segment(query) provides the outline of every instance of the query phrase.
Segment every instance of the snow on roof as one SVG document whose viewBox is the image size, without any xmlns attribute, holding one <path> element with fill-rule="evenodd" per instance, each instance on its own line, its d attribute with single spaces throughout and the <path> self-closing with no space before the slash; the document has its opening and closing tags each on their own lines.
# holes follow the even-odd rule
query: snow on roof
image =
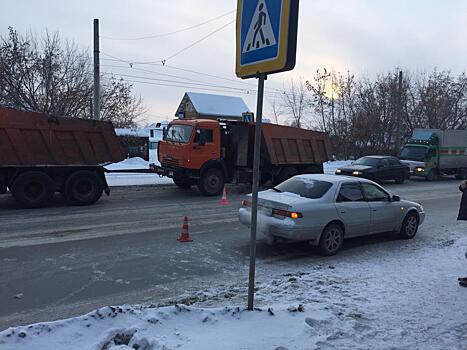
<svg viewBox="0 0 467 350">
<path fill-rule="evenodd" d="M 126 136 L 145 137 L 149 137 L 149 130 L 147 129 L 143 129 L 123 128 L 116 128 L 115 131 L 117 136 Z"/>
<path fill-rule="evenodd" d="M 201 115 L 223 117 L 242 117 L 242 113 L 251 111 L 242 98 L 238 97 L 200 93 L 191 92 L 187 92 L 184 97 L 177 111 L 176 116 L 183 111 L 186 98 L 189 98 L 195 110 Z"/>
</svg>

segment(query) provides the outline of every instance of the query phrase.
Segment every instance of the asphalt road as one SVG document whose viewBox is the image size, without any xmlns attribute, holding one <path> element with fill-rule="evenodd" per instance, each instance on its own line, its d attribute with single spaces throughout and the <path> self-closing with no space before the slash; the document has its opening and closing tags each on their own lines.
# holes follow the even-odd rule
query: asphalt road
<svg viewBox="0 0 467 350">
<path fill-rule="evenodd" d="M 248 266 L 249 243 L 248 230 L 238 223 L 237 212 L 242 194 L 230 194 L 228 206 L 219 206 L 219 198 L 204 198 L 196 191 L 183 191 L 173 186 L 159 187 L 115 187 L 110 197 L 105 197 L 96 205 L 88 207 L 66 207 L 58 195 L 51 207 L 35 210 L 20 210 L 9 196 L 0 196 L 0 330 L 14 325 L 53 320 L 78 315 L 104 305 L 130 303 L 156 303 L 223 281 L 238 281 L 244 283 Z M 430 182 L 413 180 L 402 185 L 385 184 L 390 191 L 405 198 L 421 202 L 429 214 L 416 239 L 419 244 L 427 244 L 437 236 L 442 226 L 447 233 L 450 225 L 454 225 L 460 198 L 457 180 Z M 289 261 L 299 266 L 301 259 L 324 259 L 306 244 L 281 244 L 276 246 L 258 245 L 258 269 L 264 264 L 273 264 L 279 261 Z M 411 242 L 395 240 L 393 234 L 348 240 L 342 253 L 328 259 L 342 259 L 371 250 L 377 255 Z M 180 233 L 184 214 L 188 215 L 193 243 L 179 243 L 176 239 Z"/>
</svg>

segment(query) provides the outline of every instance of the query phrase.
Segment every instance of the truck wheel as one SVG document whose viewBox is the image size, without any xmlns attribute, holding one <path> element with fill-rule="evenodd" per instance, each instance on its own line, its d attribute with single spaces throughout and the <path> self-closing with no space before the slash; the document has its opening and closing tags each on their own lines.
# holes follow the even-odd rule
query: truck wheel
<svg viewBox="0 0 467 350">
<path fill-rule="evenodd" d="M 225 182 L 224 175 L 222 171 L 216 168 L 211 168 L 205 171 L 204 171 L 199 181 L 198 188 L 204 195 L 211 196 L 219 195 L 223 189 Z"/>
<path fill-rule="evenodd" d="M 102 195 L 103 189 L 103 185 L 97 174 L 92 171 L 79 171 L 72 174 L 67 180 L 65 184 L 65 197 L 68 203 L 72 205 L 83 206 L 92 204 L 99 200 Z"/>
<path fill-rule="evenodd" d="M 433 169 L 431 169 L 426 178 L 429 181 L 435 181 L 439 179 L 439 176 L 437 171 Z"/>
<path fill-rule="evenodd" d="M 282 169 L 279 174 L 277 178 L 274 182 L 275 185 L 279 184 L 283 182 L 296 175 L 298 175 L 298 170 L 293 167 L 287 167 L 283 169 Z"/>
<path fill-rule="evenodd" d="M 174 182 L 179 188 L 184 189 L 190 189 L 192 185 L 191 181 L 188 177 L 178 176 L 174 176 L 173 179 Z"/>
<path fill-rule="evenodd" d="M 46 174 L 39 171 L 31 171 L 20 174 L 16 179 L 11 187 L 12 194 L 16 201 L 24 208 L 37 208 L 42 207 L 51 200 L 55 191 L 54 188 L 54 181 Z"/>
</svg>

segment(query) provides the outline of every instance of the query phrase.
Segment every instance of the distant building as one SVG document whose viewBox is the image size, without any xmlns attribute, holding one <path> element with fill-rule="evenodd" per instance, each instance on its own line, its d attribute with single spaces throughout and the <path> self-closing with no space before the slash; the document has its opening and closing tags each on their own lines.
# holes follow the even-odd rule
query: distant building
<svg viewBox="0 0 467 350">
<path fill-rule="evenodd" d="M 116 128 L 115 131 L 120 140 L 126 154 L 128 158 L 137 157 L 142 158 L 147 161 L 149 160 L 149 136 L 150 132 L 149 129 L 123 128 Z"/>
<path fill-rule="evenodd" d="M 181 119 L 199 119 L 203 118 L 208 119 L 225 119 L 242 120 L 242 114 L 251 111 L 245 103 L 242 98 L 229 96 L 217 95 L 201 93 L 187 92 L 184 96 L 175 114 L 175 116 Z"/>
</svg>

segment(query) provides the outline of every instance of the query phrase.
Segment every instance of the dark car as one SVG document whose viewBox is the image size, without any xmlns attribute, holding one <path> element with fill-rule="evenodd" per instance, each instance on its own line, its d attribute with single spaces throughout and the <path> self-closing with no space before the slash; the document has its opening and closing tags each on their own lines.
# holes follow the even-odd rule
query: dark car
<svg viewBox="0 0 467 350">
<path fill-rule="evenodd" d="M 366 156 L 361 158 L 360 158 L 348 166 L 337 169 L 335 173 L 337 175 L 346 175 L 366 178 L 374 181 L 387 180 L 395 180 L 395 182 L 400 184 L 410 177 L 410 171 L 409 167 L 401 163 L 396 157 L 386 156 Z"/>
</svg>

